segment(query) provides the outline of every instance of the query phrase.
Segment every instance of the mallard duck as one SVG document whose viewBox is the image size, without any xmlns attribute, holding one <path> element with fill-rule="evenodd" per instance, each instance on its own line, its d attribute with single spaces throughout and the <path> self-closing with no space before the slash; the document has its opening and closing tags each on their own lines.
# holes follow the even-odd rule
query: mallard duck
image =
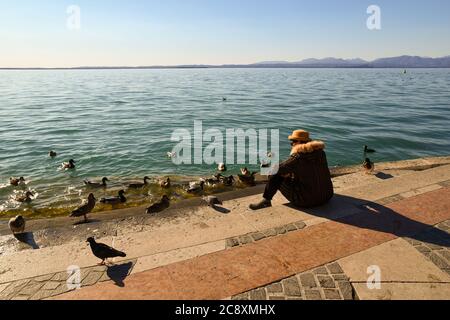
<svg viewBox="0 0 450 320">
<path fill-rule="evenodd" d="M 198 181 L 200 182 L 190 182 L 189 186 L 187 190 L 188 193 L 198 193 L 204 190 L 205 181 L 203 180 Z"/>
<path fill-rule="evenodd" d="M 96 199 L 94 195 L 95 194 L 90 193 L 88 197 L 87 203 L 86 203 L 77 209 L 73 211 L 72 212 L 70 216 L 71 217 L 79 217 L 84 216 L 85 222 L 88 222 L 87 215 L 88 214 L 93 210 L 96 204 Z"/>
<path fill-rule="evenodd" d="M 225 164 L 224 163 L 220 163 L 218 166 L 218 171 L 223 172 L 227 171 L 227 168 Z"/>
<path fill-rule="evenodd" d="M 241 173 L 242 174 L 238 175 L 240 181 L 246 185 L 254 186 L 256 184 L 255 179 L 256 181 L 255 174 L 256 176 L 256 172 L 250 172 L 247 168 L 243 168 L 242 170 L 241 168 Z"/>
<path fill-rule="evenodd" d="M 106 177 L 105 176 L 102 180 L 102 182 L 93 182 L 86 180 L 84 180 L 85 185 L 89 187 L 95 188 L 99 188 L 103 187 L 106 188 L 107 186 L 106 182 L 107 182 L 110 180 Z"/>
<path fill-rule="evenodd" d="M 25 229 L 26 223 L 25 219 L 20 215 L 19 215 L 14 218 L 11 218 L 8 223 L 9 227 L 13 234 L 18 234 L 23 233 Z"/>
<path fill-rule="evenodd" d="M 109 258 L 122 257 L 126 257 L 126 253 L 117 250 L 105 244 L 101 243 L 97 243 L 93 237 L 91 237 L 87 239 L 87 241 L 90 245 L 93 255 L 102 260 L 103 261 L 99 264 L 104 266 L 106 260 Z"/>
<path fill-rule="evenodd" d="M 15 186 L 23 185 L 27 182 L 26 181 L 24 177 L 17 178 L 11 177 L 10 180 L 10 185 Z"/>
<path fill-rule="evenodd" d="M 217 198 L 219 197 L 213 196 L 202 197 L 203 200 L 208 206 L 213 207 L 217 205 L 223 205 L 223 203 L 222 201 Z"/>
<path fill-rule="evenodd" d="M 125 191 L 123 190 L 121 190 L 118 192 L 118 196 L 114 197 L 110 197 L 104 198 L 101 199 L 100 202 L 106 204 L 112 204 L 112 205 L 116 204 L 125 203 L 127 200 L 125 196 L 124 197 Z"/>
<path fill-rule="evenodd" d="M 166 195 L 164 195 L 159 202 L 158 202 L 147 208 L 146 213 L 148 214 L 152 214 L 161 212 L 165 210 L 170 207 L 170 200 L 168 196 Z"/>
<path fill-rule="evenodd" d="M 72 159 L 67 162 L 65 162 L 62 164 L 62 168 L 67 170 L 68 169 L 75 169 L 75 164 L 77 162 Z"/>
<path fill-rule="evenodd" d="M 54 151 L 49 151 L 49 157 L 53 158 L 57 156 L 57 153 Z"/>
<path fill-rule="evenodd" d="M 159 182 L 159 186 L 164 189 L 169 189 L 171 186 L 171 180 L 169 177 L 165 180 L 160 180 Z"/>
<path fill-rule="evenodd" d="M 366 158 L 363 164 L 363 168 L 365 169 L 367 175 L 368 174 L 372 174 L 375 169 L 375 164 L 368 158 Z"/>
<path fill-rule="evenodd" d="M 14 198 L 15 200 L 16 201 L 22 203 L 30 203 L 33 199 L 34 194 L 30 191 L 27 191 L 25 194 L 19 195 Z"/>
<path fill-rule="evenodd" d="M 150 178 L 146 176 L 143 181 L 145 182 L 141 183 L 134 183 L 129 185 L 129 188 L 136 189 L 143 188 L 148 185 L 148 180 L 150 180 Z"/>
</svg>

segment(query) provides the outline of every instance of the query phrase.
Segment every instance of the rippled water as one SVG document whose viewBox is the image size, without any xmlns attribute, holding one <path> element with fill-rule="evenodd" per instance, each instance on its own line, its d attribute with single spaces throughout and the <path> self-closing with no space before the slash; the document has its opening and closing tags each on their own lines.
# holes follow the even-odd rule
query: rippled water
<svg viewBox="0 0 450 320">
<path fill-rule="evenodd" d="M 406 75 L 401 70 L 323 69 L 197 69 L 193 70 L 98 70 L 50 71 L 0 71 L 0 216 L 6 217 L 21 211 L 30 216 L 47 216 L 66 215 L 89 191 L 83 187 L 82 179 L 108 177 L 113 181 L 112 189 L 95 191 L 97 197 L 116 193 L 124 183 L 147 175 L 155 177 L 164 176 L 208 175 L 216 169 L 211 166 L 175 166 L 165 155 L 175 145 L 170 140 L 173 129 L 186 128 L 192 130 L 194 120 L 203 120 L 204 129 L 218 128 L 224 131 L 228 128 L 278 128 L 281 134 L 282 157 L 289 155 L 289 145 L 284 139 L 293 129 L 304 128 L 312 132 L 315 138 L 326 141 L 330 165 L 345 165 L 361 163 L 362 147 L 365 143 L 376 149 L 375 161 L 396 160 L 425 156 L 450 154 L 449 134 L 450 114 L 450 70 L 410 69 Z M 10 198 L 24 189 L 8 187 L 9 176 L 25 176 L 29 182 L 26 187 L 36 192 L 36 198 L 31 205 L 20 205 Z M 160 193 L 154 186 L 150 190 L 129 193 L 130 205 L 147 204 Z M 58 170 L 59 164 L 72 158 L 78 160 L 78 169 L 72 172 Z M 47 155 L 49 150 L 57 150 L 58 158 L 50 159 Z M 231 165 L 230 172 L 237 173 L 239 168 Z M 175 189 L 175 196 L 184 196 L 181 190 Z M 99 206 L 98 211 L 109 208 Z"/>
</svg>

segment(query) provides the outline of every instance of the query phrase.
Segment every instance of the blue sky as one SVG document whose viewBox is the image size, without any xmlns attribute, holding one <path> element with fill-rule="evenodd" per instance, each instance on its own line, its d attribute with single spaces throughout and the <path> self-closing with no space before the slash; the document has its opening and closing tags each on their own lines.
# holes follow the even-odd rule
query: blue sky
<svg viewBox="0 0 450 320">
<path fill-rule="evenodd" d="M 360 57 L 366 59 L 406 54 L 426 56 L 450 56 L 450 1 L 446 0 L 315 0 L 80 0 L 14 0 L 0 0 L 0 67 L 60 67 L 106 65 L 117 66 L 250 63 L 269 60 L 282 60 L 295 61 L 313 57 L 320 58 L 332 56 L 346 58 Z M 366 28 L 367 6 L 375 4 L 381 8 L 382 30 L 371 31 Z M 81 29 L 76 31 L 66 28 L 67 7 L 73 4 L 81 8 Z"/>
</svg>

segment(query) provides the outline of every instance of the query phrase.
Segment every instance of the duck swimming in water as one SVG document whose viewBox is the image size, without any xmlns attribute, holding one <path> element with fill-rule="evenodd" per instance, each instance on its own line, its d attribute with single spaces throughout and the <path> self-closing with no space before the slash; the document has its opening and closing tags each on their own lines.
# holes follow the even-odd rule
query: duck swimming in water
<svg viewBox="0 0 450 320">
<path fill-rule="evenodd" d="M 114 205 L 116 204 L 125 203 L 127 200 L 125 196 L 124 197 L 125 192 L 124 190 L 120 190 L 117 197 L 113 197 L 103 198 L 100 200 L 101 203 Z"/>
<path fill-rule="evenodd" d="M 166 195 L 164 195 L 159 202 L 158 202 L 147 208 L 146 213 L 148 214 L 152 214 L 161 212 L 169 208 L 170 206 L 170 200 L 168 196 Z"/>
<path fill-rule="evenodd" d="M 49 153 L 49 157 L 54 158 L 58 155 L 57 154 L 55 151 L 50 151 Z"/>
<path fill-rule="evenodd" d="M 223 172 L 227 171 L 227 168 L 225 164 L 224 163 L 220 163 L 218 166 L 218 171 Z"/>
<path fill-rule="evenodd" d="M 142 183 L 134 183 L 129 185 L 128 187 L 134 189 L 138 189 L 143 188 L 148 185 L 148 180 L 150 180 L 150 178 L 146 176 L 145 178 L 144 176 L 144 182 Z"/>
<path fill-rule="evenodd" d="M 102 180 L 102 182 L 92 182 L 88 180 L 84 180 L 85 185 L 89 187 L 96 188 L 102 188 L 100 187 L 106 188 L 107 186 L 106 182 L 107 182 L 110 180 L 106 177 L 105 176 Z"/>
<path fill-rule="evenodd" d="M 77 209 L 73 211 L 72 212 L 70 216 L 71 217 L 79 217 L 84 216 L 85 222 L 88 222 L 87 215 L 88 214 L 93 210 L 96 204 L 96 199 L 94 195 L 95 194 L 90 193 L 88 197 L 87 203 L 86 203 Z"/>
<path fill-rule="evenodd" d="M 34 194 L 30 191 L 27 191 L 25 194 L 19 195 L 14 198 L 15 201 L 22 203 L 30 203 L 33 199 Z"/>
<path fill-rule="evenodd" d="M 70 169 L 75 169 L 75 164 L 77 162 L 72 159 L 67 162 L 65 162 L 62 164 L 62 168 L 67 170 Z"/>
<path fill-rule="evenodd" d="M 10 180 L 10 185 L 15 186 L 24 185 L 26 181 L 25 181 L 24 177 L 16 178 L 11 177 Z"/>
<path fill-rule="evenodd" d="M 11 218 L 9 221 L 8 225 L 10 229 L 13 234 L 19 234 L 23 233 L 25 229 L 26 223 L 25 219 L 20 215 L 19 215 L 14 218 Z"/>
</svg>

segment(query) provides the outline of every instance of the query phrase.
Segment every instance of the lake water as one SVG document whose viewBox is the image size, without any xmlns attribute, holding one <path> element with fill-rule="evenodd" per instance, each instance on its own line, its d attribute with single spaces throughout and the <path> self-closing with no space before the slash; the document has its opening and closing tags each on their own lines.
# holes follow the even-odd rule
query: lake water
<svg viewBox="0 0 450 320">
<path fill-rule="evenodd" d="M 426 156 L 450 154 L 450 70 L 416 69 L 404 74 L 402 69 L 179 69 L 174 70 L 70 70 L 48 71 L 0 71 L 0 217 L 8 217 L 18 212 L 35 217 L 66 215 L 90 192 L 83 185 L 83 178 L 96 179 L 106 176 L 112 180 L 111 189 L 95 191 L 97 197 L 116 193 L 125 182 L 142 178 L 146 175 L 156 177 L 171 175 L 176 180 L 183 176 L 207 176 L 214 172 L 216 166 L 204 165 L 175 165 L 165 155 L 176 145 L 170 140 L 173 130 L 179 128 L 193 129 L 194 120 L 202 120 L 204 128 L 217 128 L 223 131 L 230 128 L 280 129 L 281 158 L 289 156 L 289 146 L 285 138 L 293 129 L 302 128 L 309 130 L 314 138 L 326 141 L 329 164 L 333 166 L 357 164 L 362 162 L 362 146 L 366 144 L 378 151 L 373 157 L 374 161 L 398 160 Z M 10 187 L 8 181 L 10 176 L 26 176 L 28 183 L 27 187 L 37 194 L 31 205 L 20 205 L 10 198 L 25 189 Z M 152 186 L 149 190 L 129 193 L 129 205 L 142 205 L 159 196 L 160 192 Z M 72 158 L 78 161 L 77 171 L 69 172 L 58 170 L 59 164 Z M 58 151 L 58 158 L 49 159 L 48 150 Z M 238 165 L 229 167 L 230 173 L 238 173 Z M 181 190 L 173 191 L 175 196 L 184 197 Z M 105 210 L 109 208 L 99 206 L 96 210 Z"/>
</svg>

